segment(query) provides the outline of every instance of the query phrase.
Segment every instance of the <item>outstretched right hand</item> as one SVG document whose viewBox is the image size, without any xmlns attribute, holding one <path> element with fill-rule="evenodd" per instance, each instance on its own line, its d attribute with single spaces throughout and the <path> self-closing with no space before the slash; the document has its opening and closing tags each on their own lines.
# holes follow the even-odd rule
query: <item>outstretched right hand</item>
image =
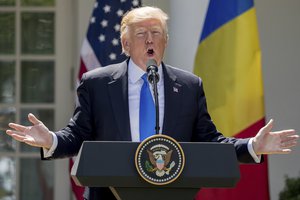
<svg viewBox="0 0 300 200">
<path fill-rule="evenodd" d="M 53 137 L 48 128 L 39 120 L 32 114 L 28 114 L 28 116 L 29 121 L 34 125 L 32 126 L 25 126 L 18 124 L 13 123 L 9 123 L 9 127 L 15 130 L 6 130 L 6 133 L 16 140 L 22 142 L 23 142 L 32 146 L 45 148 L 49 150 L 52 145 L 53 141 Z"/>
</svg>

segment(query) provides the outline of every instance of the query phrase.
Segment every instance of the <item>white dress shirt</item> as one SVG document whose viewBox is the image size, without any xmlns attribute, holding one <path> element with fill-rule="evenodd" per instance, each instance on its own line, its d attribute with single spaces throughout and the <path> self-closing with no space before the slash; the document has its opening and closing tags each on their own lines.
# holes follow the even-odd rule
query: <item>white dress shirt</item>
<svg viewBox="0 0 300 200">
<path fill-rule="evenodd" d="M 139 120 L 140 100 L 140 93 L 142 86 L 144 82 L 141 77 L 147 72 L 144 71 L 139 67 L 130 59 L 128 67 L 128 93 L 129 111 L 130 121 L 131 135 L 132 141 L 137 142 L 141 141 L 140 140 L 139 127 Z M 162 133 L 162 129 L 164 116 L 164 88 L 162 66 L 158 66 L 158 72 L 160 77 L 159 81 L 157 85 L 158 92 L 159 112 L 159 124 L 160 128 L 159 133 Z M 154 102 L 153 88 L 151 84 L 149 84 L 151 92 Z"/>
</svg>

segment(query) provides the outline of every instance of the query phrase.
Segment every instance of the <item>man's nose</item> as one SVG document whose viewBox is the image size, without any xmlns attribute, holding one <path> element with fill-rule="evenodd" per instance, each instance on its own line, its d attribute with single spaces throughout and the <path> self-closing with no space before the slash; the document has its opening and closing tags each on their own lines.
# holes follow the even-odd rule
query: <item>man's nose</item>
<svg viewBox="0 0 300 200">
<path fill-rule="evenodd" d="M 146 43 L 149 44 L 153 43 L 153 37 L 151 32 L 149 30 L 146 35 Z"/>
</svg>

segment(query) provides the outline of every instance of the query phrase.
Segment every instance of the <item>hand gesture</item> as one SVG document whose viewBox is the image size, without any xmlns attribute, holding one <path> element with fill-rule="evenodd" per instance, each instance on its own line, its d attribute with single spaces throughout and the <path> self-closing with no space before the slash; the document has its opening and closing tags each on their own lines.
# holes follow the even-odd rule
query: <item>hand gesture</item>
<svg viewBox="0 0 300 200">
<path fill-rule="evenodd" d="M 253 139 L 253 148 L 255 152 L 257 155 L 266 154 L 287 154 L 291 152 L 290 148 L 296 145 L 299 137 L 296 133 L 295 135 L 295 130 L 292 129 L 273 132 L 271 132 L 271 130 L 273 126 L 273 120 L 271 119 L 268 123 L 267 125 L 260 129 L 260 130 L 257 134 Z"/>
<path fill-rule="evenodd" d="M 32 126 L 25 126 L 13 123 L 9 123 L 9 127 L 15 130 L 7 130 L 6 133 L 18 141 L 23 142 L 32 146 L 39 147 L 41 147 L 49 149 L 52 145 L 53 140 L 52 135 L 47 127 L 39 120 L 32 114 L 28 114 L 28 116 L 29 121 L 34 125 Z"/>
</svg>

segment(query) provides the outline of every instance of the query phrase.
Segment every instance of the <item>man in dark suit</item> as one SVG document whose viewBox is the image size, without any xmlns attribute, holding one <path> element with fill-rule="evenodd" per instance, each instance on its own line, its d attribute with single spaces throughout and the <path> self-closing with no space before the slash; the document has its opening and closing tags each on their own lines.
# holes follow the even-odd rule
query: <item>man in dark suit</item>
<svg viewBox="0 0 300 200">
<path fill-rule="evenodd" d="M 121 25 L 121 39 L 123 51 L 129 58 L 124 62 L 91 71 L 84 74 L 80 85 L 77 90 L 78 96 L 78 104 L 68 126 L 54 133 L 49 131 L 47 127 L 32 114 L 27 115 L 33 126 L 25 126 L 12 123 L 8 124 L 13 130 L 7 130 L 7 134 L 17 140 L 33 146 L 42 147 L 42 158 L 48 159 L 57 158 L 62 158 L 76 155 L 83 141 L 90 140 L 121 141 L 140 141 L 140 93 L 144 81 L 142 77 L 146 71 L 146 64 L 149 59 L 154 59 L 158 64 L 158 71 L 160 78 L 158 85 L 160 116 L 160 132 L 170 136 L 179 141 L 223 142 L 234 144 L 240 162 L 261 162 L 260 154 L 289 153 L 292 146 L 296 145 L 298 137 L 293 130 L 286 130 L 275 132 L 271 132 L 273 122 L 272 120 L 252 138 L 244 139 L 226 138 L 217 130 L 211 119 L 207 110 L 203 86 L 200 78 L 188 72 L 166 65 L 162 61 L 164 53 L 168 40 L 168 34 L 166 22 L 168 17 L 161 9 L 150 7 L 143 7 L 132 10 L 123 17 Z M 110 191 L 105 188 L 86 188 L 85 199 L 115 199 Z"/>
</svg>

